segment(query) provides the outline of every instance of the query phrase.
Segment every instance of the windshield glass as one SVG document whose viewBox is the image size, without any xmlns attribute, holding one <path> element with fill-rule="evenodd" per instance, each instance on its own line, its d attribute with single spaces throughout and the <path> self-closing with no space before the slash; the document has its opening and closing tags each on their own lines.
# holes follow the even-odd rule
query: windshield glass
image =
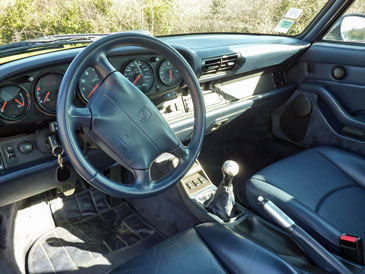
<svg viewBox="0 0 365 274">
<path fill-rule="evenodd" d="M 106 33 L 134 30 L 148 30 L 151 34 L 156 36 L 178 34 L 214 32 L 228 32 L 251 33 L 297 35 L 303 31 L 320 11 L 327 1 L 323 0 L 222 0 L 60 0 L 0 0 L 0 43 L 3 44 L 57 34 Z"/>
</svg>

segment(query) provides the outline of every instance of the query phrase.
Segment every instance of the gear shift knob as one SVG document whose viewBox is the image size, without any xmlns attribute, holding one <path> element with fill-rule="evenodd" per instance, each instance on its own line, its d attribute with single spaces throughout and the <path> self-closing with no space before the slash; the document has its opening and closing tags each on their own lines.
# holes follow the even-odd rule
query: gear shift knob
<svg viewBox="0 0 365 274">
<path fill-rule="evenodd" d="M 235 161 L 231 160 L 228 160 L 224 162 L 222 166 L 222 171 L 224 175 L 233 176 L 233 177 L 237 175 L 239 171 L 239 167 L 237 163 Z"/>
<path fill-rule="evenodd" d="M 236 162 L 231 160 L 228 160 L 224 162 L 222 166 L 223 179 L 222 184 L 226 186 L 230 186 L 232 183 L 234 177 L 238 174 L 239 170 L 239 166 Z"/>
</svg>

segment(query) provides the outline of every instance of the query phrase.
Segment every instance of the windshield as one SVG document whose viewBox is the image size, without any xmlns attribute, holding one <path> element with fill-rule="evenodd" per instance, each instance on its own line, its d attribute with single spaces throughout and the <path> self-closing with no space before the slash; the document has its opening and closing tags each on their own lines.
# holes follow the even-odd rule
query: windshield
<svg viewBox="0 0 365 274">
<path fill-rule="evenodd" d="M 0 43 L 4 44 L 28 39 L 57 34 L 94 33 L 107 33 L 131 30 L 148 30 L 151 34 L 156 36 L 177 34 L 215 32 L 229 32 L 295 35 L 301 33 L 321 10 L 327 1 L 323 0 L 222 0 L 60 0 L 0 0 Z M 279 24 L 282 19 L 286 19 L 280 26 Z"/>
<path fill-rule="evenodd" d="M 302 33 L 328 1 L 326 0 L 303 0 L 299 1 L 293 0 L 60 0 L 0 0 L 0 64 L 35 55 L 53 51 L 85 46 L 106 34 L 124 31 L 143 31 L 155 36 L 200 33 L 244 33 L 290 35 L 296 35 Z"/>
</svg>

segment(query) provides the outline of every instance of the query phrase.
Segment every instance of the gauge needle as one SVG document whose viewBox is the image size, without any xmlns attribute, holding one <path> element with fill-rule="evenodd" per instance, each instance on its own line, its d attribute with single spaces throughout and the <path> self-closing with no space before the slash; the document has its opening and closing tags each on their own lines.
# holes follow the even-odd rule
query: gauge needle
<svg viewBox="0 0 365 274">
<path fill-rule="evenodd" d="M 98 84 L 96 84 L 94 88 L 92 90 L 87 97 L 88 98 L 92 95 L 97 88 L 98 86 Z"/>
<path fill-rule="evenodd" d="M 46 102 L 50 94 L 50 91 L 48 91 L 44 99 L 43 103 L 47 103 Z"/>
<path fill-rule="evenodd" d="M 22 103 L 17 99 L 14 100 L 21 106 L 24 107 L 24 102 Z"/>
<path fill-rule="evenodd" d="M 140 78 L 141 76 L 141 75 L 140 73 L 134 81 L 133 84 L 135 85 Z"/>
<path fill-rule="evenodd" d="M 171 69 L 169 70 L 170 76 L 170 80 L 173 80 L 172 70 Z"/>
<path fill-rule="evenodd" d="M 1 112 L 3 112 L 7 104 L 7 101 L 5 101 L 5 102 L 1 109 Z"/>
</svg>

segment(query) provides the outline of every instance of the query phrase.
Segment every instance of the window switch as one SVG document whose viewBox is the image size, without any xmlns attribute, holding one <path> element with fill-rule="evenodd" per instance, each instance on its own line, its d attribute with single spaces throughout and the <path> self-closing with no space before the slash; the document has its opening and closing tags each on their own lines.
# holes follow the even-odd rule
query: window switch
<svg viewBox="0 0 365 274">
<path fill-rule="evenodd" d="M 9 164 L 13 164 L 17 162 L 17 155 L 14 146 L 10 144 L 6 145 L 3 148 L 6 160 Z"/>
<path fill-rule="evenodd" d="M 186 185 L 189 189 L 193 189 L 195 186 L 193 183 L 189 182 L 187 182 Z"/>
<path fill-rule="evenodd" d="M 9 146 L 8 148 L 7 146 L 7 155 L 8 159 L 12 159 L 17 157 L 16 156 L 15 151 L 13 147 Z"/>
<path fill-rule="evenodd" d="M 198 180 L 199 180 L 201 184 L 205 184 L 207 181 L 205 178 L 201 177 L 199 177 Z"/>
</svg>

